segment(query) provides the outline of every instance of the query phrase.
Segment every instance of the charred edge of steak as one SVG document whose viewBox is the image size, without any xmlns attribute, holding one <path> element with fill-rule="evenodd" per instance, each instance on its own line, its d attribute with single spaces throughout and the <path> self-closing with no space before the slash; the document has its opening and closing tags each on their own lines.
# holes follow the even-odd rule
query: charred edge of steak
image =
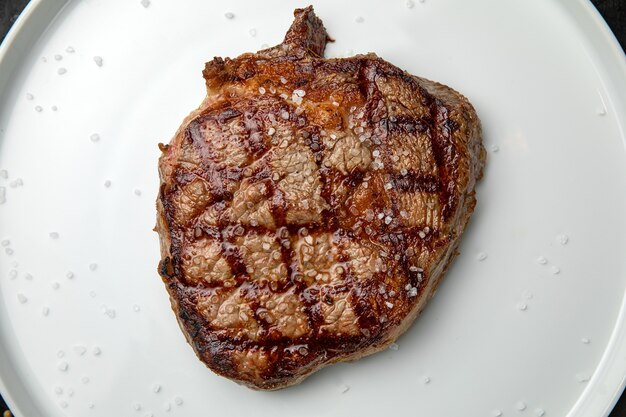
<svg viewBox="0 0 626 417">
<path fill-rule="evenodd" d="M 333 41 L 327 33 L 322 21 L 315 14 L 311 5 L 306 8 L 294 10 L 294 15 L 295 19 L 287 33 L 284 39 L 284 44 L 302 48 L 319 57 L 323 57 L 326 43 Z"/>
</svg>

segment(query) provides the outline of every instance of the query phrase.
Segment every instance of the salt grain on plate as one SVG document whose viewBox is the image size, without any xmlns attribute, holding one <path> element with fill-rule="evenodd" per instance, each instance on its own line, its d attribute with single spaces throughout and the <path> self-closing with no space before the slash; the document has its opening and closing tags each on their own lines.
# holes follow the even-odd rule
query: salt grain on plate
<svg viewBox="0 0 626 417">
<path fill-rule="evenodd" d="M 98 133 L 94 133 L 90 135 L 90 140 L 95 143 L 99 141 L 100 139 L 100 135 Z"/>
<path fill-rule="evenodd" d="M 57 73 L 60 75 L 62 75 L 66 73 L 67 71 L 67 69 L 63 67 L 59 68 L 58 67 Z"/>
<path fill-rule="evenodd" d="M 234 13 L 230 12 L 226 12 L 224 15 L 227 19 L 231 20 L 235 17 Z"/>
<path fill-rule="evenodd" d="M 141 0 L 140 4 L 145 8 L 148 8 L 149 7 L 151 3 L 150 0 Z"/>
<path fill-rule="evenodd" d="M 517 410 L 521 411 L 525 410 L 527 406 L 526 405 L 523 401 L 518 401 L 515 406 Z"/>
<path fill-rule="evenodd" d="M 579 373 L 575 375 L 578 382 L 583 383 L 588 382 L 590 378 L 587 374 L 583 373 Z"/>
<path fill-rule="evenodd" d="M 103 58 L 99 56 L 94 56 L 93 59 L 95 63 L 98 67 L 102 67 L 103 65 Z M 147 7 L 146 5 L 145 7 Z M 149 2 L 148 3 L 149 5 Z"/>
<path fill-rule="evenodd" d="M 86 349 L 84 346 L 80 345 L 74 345 L 72 349 L 78 356 L 82 356 L 86 353 Z"/>
<path fill-rule="evenodd" d="M 74 53 L 75 51 L 73 47 L 69 46 L 66 48 L 66 52 L 70 53 Z"/>
<path fill-rule="evenodd" d="M 28 300 L 28 299 L 24 294 L 20 293 L 17 294 L 17 299 L 21 304 L 25 304 Z"/>
<path fill-rule="evenodd" d="M 62 55 L 56 54 L 55 56 L 54 54 L 54 59 L 58 61 L 62 60 L 63 59 Z"/>
</svg>

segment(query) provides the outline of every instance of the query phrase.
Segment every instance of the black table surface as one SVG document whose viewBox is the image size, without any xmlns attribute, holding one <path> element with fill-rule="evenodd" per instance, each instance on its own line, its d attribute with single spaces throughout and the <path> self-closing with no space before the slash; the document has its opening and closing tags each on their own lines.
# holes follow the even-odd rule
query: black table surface
<svg viewBox="0 0 626 417">
<path fill-rule="evenodd" d="M 626 50 L 626 0 L 592 0 L 592 2 L 600 12 L 612 30 L 624 50 Z M 2 40 L 13 23 L 28 2 L 30 0 L 0 0 L 0 40 Z M 609 417 L 626 417 L 626 394 L 623 394 Z M 0 412 L 7 410 L 7 406 L 0 396 Z M 22 417 L 28 416 L 18 416 Z"/>
</svg>

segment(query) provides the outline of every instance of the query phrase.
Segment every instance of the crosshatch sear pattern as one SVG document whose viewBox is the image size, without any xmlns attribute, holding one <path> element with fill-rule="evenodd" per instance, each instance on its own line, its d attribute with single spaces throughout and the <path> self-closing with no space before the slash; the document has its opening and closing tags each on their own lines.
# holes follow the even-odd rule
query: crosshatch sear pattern
<svg viewBox="0 0 626 417">
<path fill-rule="evenodd" d="M 282 45 L 233 59 L 214 58 L 203 71 L 208 95 L 199 108 L 188 116 L 170 144 L 162 146 L 157 230 L 161 238 L 162 260 L 159 267 L 181 327 L 200 359 L 214 371 L 253 388 L 275 389 L 294 384 L 326 364 L 357 358 L 385 348 L 404 332 L 431 296 L 455 253 L 458 240 L 475 205 L 474 186 L 481 174 L 485 156 L 478 119 L 472 106 L 463 96 L 448 87 L 406 73 L 371 53 L 344 59 L 323 59 L 323 52 L 329 37 L 311 7 L 295 11 L 295 20 Z"/>
</svg>

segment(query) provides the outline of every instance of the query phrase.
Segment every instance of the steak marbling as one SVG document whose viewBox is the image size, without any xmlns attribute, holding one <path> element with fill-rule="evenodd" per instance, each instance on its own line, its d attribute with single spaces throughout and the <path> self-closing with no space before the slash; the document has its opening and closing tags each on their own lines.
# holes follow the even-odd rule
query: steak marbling
<svg viewBox="0 0 626 417">
<path fill-rule="evenodd" d="M 311 7 L 295 10 L 295 20 L 281 45 L 230 59 L 214 58 L 204 68 L 207 96 L 200 106 L 187 117 L 169 145 L 161 145 L 157 231 L 160 236 L 162 259 L 158 267 L 183 332 L 198 356 L 212 371 L 255 389 L 273 390 L 295 384 L 326 365 L 358 358 L 386 348 L 412 323 L 434 292 L 455 254 L 460 237 L 475 206 L 474 184 L 481 175 L 485 157 L 479 120 L 468 99 L 445 85 L 410 75 L 371 53 L 344 59 L 323 59 L 324 47 L 331 38 Z"/>
</svg>

